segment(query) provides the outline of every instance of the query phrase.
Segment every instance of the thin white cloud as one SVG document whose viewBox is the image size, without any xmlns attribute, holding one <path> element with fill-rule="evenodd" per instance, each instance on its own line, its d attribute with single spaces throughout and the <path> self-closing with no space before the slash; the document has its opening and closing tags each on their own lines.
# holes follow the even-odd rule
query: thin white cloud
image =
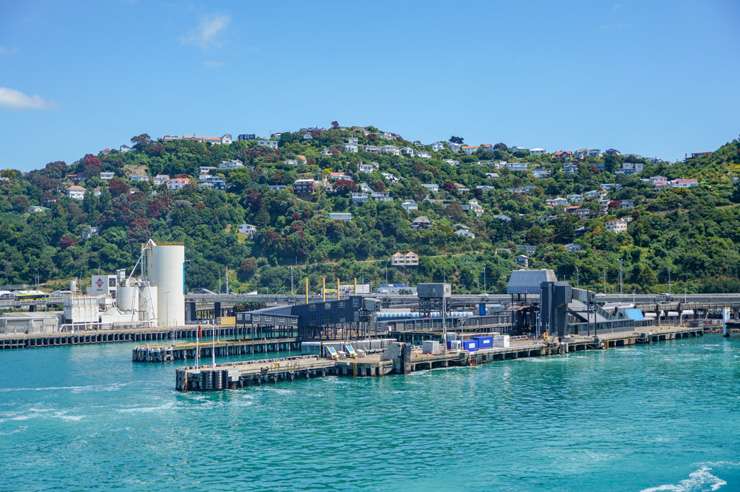
<svg viewBox="0 0 740 492">
<path fill-rule="evenodd" d="M 185 44 L 194 45 L 204 49 L 217 44 L 219 36 L 228 26 L 232 18 L 227 15 L 216 15 L 202 19 L 197 28 L 180 40 Z"/>
<path fill-rule="evenodd" d="M 21 109 L 46 109 L 51 108 L 53 104 L 37 95 L 28 95 L 20 91 L 5 87 L 0 86 L 0 108 Z"/>
</svg>

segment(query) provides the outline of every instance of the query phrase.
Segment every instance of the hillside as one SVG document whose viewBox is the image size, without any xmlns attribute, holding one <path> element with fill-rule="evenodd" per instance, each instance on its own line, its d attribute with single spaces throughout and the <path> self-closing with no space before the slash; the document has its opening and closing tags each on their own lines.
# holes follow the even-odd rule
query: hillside
<svg viewBox="0 0 740 492">
<path fill-rule="evenodd" d="M 243 134 L 239 140 L 135 136 L 129 146 L 87 155 L 75 163 L 53 162 L 32 173 L 0 170 L 0 284 L 52 282 L 133 265 L 144 240 L 184 241 L 187 248 L 186 281 L 189 287 L 217 289 L 228 268 L 232 290 L 289 291 L 292 271 L 296 290 L 307 274 L 316 286 L 321 275 L 380 284 L 432 280 L 452 282 L 456 291 L 501 290 L 510 270 L 516 267 L 517 255 L 527 254 L 530 267 L 553 267 L 560 278 L 612 292 L 617 289 L 621 260 L 625 292 L 667 291 L 669 281 L 673 292 L 740 291 L 740 141 L 736 140 L 711 153 L 672 163 L 609 151 L 550 152 L 497 145 L 464 146 L 457 136 L 450 142 L 425 145 L 370 127 L 338 127 L 326 129 L 306 129 L 262 139 Z M 392 253 L 413 251 L 420 256 L 419 266 L 392 266 Z M 350 216 L 328 216 L 335 212 L 350 212 Z"/>
</svg>

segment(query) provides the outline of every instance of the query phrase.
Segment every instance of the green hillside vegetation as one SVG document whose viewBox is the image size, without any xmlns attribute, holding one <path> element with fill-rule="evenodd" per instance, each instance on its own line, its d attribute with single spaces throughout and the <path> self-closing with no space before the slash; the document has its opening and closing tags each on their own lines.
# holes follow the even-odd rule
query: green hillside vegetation
<svg viewBox="0 0 740 492">
<path fill-rule="evenodd" d="M 312 129 L 280 134 L 277 151 L 250 140 L 219 146 L 193 141 L 159 141 L 142 134 L 133 138 L 131 151 L 108 151 L 86 156 L 75 163 L 51 162 L 40 170 L 24 173 L 12 170 L 0 171 L 0 285 L 56 281 L 133 266 L 145 240 L 184 241 L 187 249 L 186 280 L 188 287 L 217 288 L 228 268 L 232 290 L 271 292 L 290 290 L 292 270 L 296 291 L 307 274 L 315 287 L 321 276 L 381 284 L 447 280 L 456 291 L 501 291 L 524 245 L 535 248 L 529 256 L 529 268 L 552 267 L 560 278 L 585 286 L 616 291 L 621 260 L 625 292 L 667 292 L 670 280 L 672 292 L 740 291 L 740 141 L 736 140 L 709 154 L 672 164 L 613 152 L 582 158 L 551 153 L 536 155 L 502 144 L 474 150 L 471 155 L 445 148 L 439 151 L 372 128 L 343 128 L 336 125 L 329 129 Z M 602 183 L 622 186 L 576 205 L 591 212 L 588 217 L 546 203 L 548 199 L 599 190 Z M 199 169 L 233 159 L 242 161 L 244 168 L 212 170 L 209 174 L 225 179 L 226 190 L 198 188 Z M 177 191 L 130 178 L 143 170 L 149 175 L 189 176 L 194 183 Z M 642 179 L 657 176 L 698 179 L 698 186 L 686 189 L 657 188 Z M 430 157 L 368 153 L 364 145 L 409 147 Z M 290 186 L 299 177 L 327 182 L 314 194 L 297 196 Z M 392 267 L 390 255 L 411 250 L 420 255 L 419 267 Z M 351 193 L 359 191 L 360 182 L 391 199 L 353 203 Z M 606 222 L 620 217 L 630 220 L 625 233 L 608 232 Z M 85 187 L 84 200 L 70 199 L 65 192 L 73 182 Z M 640 174 L 620 174 L 624 161 L 644 164 Z M 412 228 L 413 218 L 426 215 L 433 223 L 427 231 Z M 529 171 L 517 173 L 499 162 L 529 162 Z M 350 222 L 330 221 L 328 212 L 352 212 Z M 255 224 L 257 231 L 251 238 L 237 232 L 240 223 Z M 377 163 L 378 170 L 367 174 L 358 171 L 359 164 Z M 359 153 L 347 152 L 344 146 L 351 139 L 358 139 Z M 480 216 L 466 209 L 473 198 L 484 210 Z M 406 212 L 401 205 L 404 200 L 415 200 L 419 210 Z M 454 235 L 464 225 L 475 235 L 475 239 Z M 439 184 L 439 193 L 428 193 L 424 183 Z M 114 172 L 114 179 L 101 180 L 100 172 Z M 352 177 L 333 180 L 332 172 L 341 172 Z M 534 169 L 543 169 L 549 176 L 535 177 Z M 565 173 L 567 163 L 575 164 L 574 174 Z"/>
</svg>

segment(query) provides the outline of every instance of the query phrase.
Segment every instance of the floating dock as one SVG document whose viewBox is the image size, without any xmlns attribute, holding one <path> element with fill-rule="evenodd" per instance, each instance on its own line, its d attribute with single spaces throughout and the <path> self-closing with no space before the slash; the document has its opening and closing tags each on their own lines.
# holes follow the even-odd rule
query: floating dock
<svg viewBox="0 0 740 492">
<path fill-rule="evenodd" d="M 176 370 L 176 391 L 205 391 L 243 388 L 249 386 L 332 375 L 359 377 L 373 377 L 391 374 L 405 374 L 417 371 L 452 366 L 472 366 L 496 361 L 563 354 L 588 350 L 599 350 L 641 344 L 648 344 L 677 339 L 702 336 L 704 332 L 702 327 L 678 327 L 662 326 L 634 332 L 628 331 L 602 334 L 596 337 L 577 336 L 568 338 L 561 342 L 538 339 L 513 339 L 509 347 L 499 347 L 474 351 L 450 350 L 436 354 L 427 354 L 408 344 L 400 342 L 391 346 L 381 354 L 370 354 L 360 357 L 335 360 L 316 356 L 307 356 L 240 362 L 210 366 L 180 368 Z"/>
<path fill-rule="evenodd" d="M 215 356 L 222 357 L 257 354 L 261 353 L 298 351 L 301 347 L 300 341 L 296 338 L 277 338 L 269 339 L 256 339 L 229 340 L 202 340 L 198 343 L 188 342 L 166 345 L 140 345 L 132 350 L 132 360 L 136 362 L 154 362 L 159 363 L 180 360 L 195 360 L 197 351 L 199 353 L 201 360 Z"/>
</svg>

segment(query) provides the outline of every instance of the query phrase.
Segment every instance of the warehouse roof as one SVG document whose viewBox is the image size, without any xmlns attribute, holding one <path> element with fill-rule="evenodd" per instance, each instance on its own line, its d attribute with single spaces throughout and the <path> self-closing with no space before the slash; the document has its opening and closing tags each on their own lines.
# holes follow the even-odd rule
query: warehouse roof
<svg viewBox="0 0 740 492">
<path fill-rule="evenodd" d="M 548 281 L 556 283 L 557 279 L 553 270 L 547 269 L 533 270 L 524 269 L 512 271 L 507 286 L 507 293 L 512 294 L 540 294 L 540 283 Z"/>
</svg>

